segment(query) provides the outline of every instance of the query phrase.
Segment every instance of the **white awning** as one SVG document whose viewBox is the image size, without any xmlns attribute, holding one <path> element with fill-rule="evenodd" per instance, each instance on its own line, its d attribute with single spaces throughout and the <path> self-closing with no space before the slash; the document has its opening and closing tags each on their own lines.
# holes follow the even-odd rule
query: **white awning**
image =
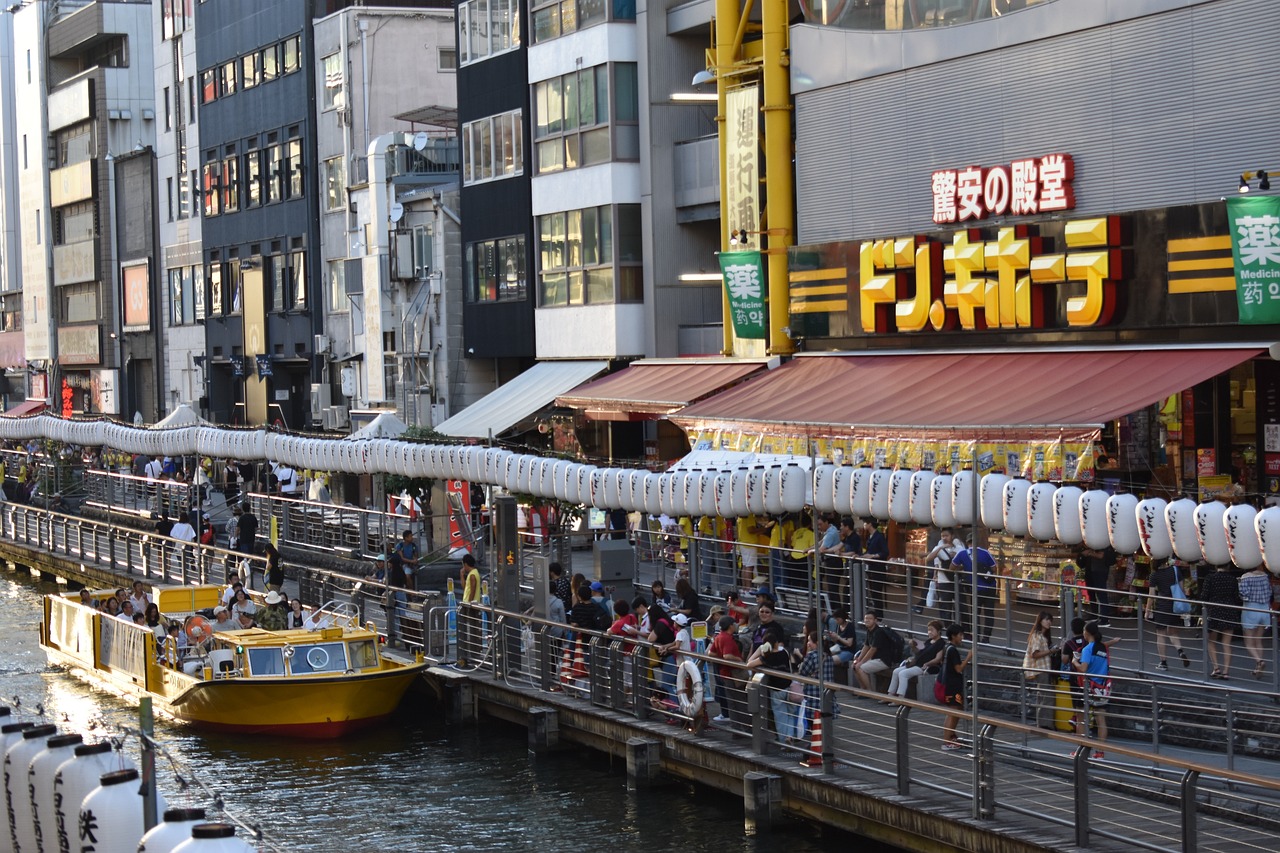
<svg viewBox="0 0 1280 853">
<path fill-rule="evenodd" d="M 601 360 L 567 360 L 563 361 L 542 361 L 510 381 L 435 427 L 442 434 L 462 438 L 486 438 L 499 435 L 535 413 L 552 405 L 557 397 L 570 391 L 604 372 L 608 367 L 608 362 Z"/>
</svg>

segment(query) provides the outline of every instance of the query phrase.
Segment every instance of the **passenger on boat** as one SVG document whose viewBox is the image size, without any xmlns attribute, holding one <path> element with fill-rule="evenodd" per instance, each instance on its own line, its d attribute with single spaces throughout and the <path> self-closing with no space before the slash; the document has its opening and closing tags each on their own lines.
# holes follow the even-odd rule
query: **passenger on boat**
<svg viewBox="0 0 1280 853">
<path fill-rule="evenodd" d="M 290 602 L 290 609 L 286 616 L 286 629 L 301 629 L 305 627 L 306 616 L 302 608 L 302 603 L 299 599 L 295 598 Z"/>
<path fill-rule="evenodd" d="M 119 599 L 115 597 L 106 599 L 104 607 L 106 615 L 111 616 L 119 616 L 120 612 L 120 603 Z"/>
<path fill-rule="evenodd" d="M 238 617 L 243 614 L 253 617 L 257 614 L 258 606 L 250 599 L 243 587 L 236 590 L 231 606 L 233 616 Z"/>
<path fill-rule="evenodd" d="M 144 610 L 144 619 L 146 626 L 150 628 L 156 636 L 158 642 L 162 642 L 166 635 L 166 628 L 158 609 L 158 606 L 154 603 L 148 603 Z"/>
<path fill-rule="evenodd" d="M 130 599 L 136 612 L 145 612 L 149 603 L 151 602 L 151 598 L 145 591 L 143 582 L 139 580 L 135 580 L 132 585 L 132 592 Z"/>
<path fill-rule="evenodd" d="M 286 623 L 286 598 L 276 590 L 272 590 L 265 597 L 266 608 L 260 608 L 257 614 L 258 625 L 263 629 L 273 631 L 284 630 Z"/>
<path fill-rule="evenodd" d="M 132 600 L 126 600 L 120 604 L 119 611 L 116 615 L 125 621 L 133 621 L 134 611 Z"/>
<path fill-rule="evenodd" d="M 228 576 L 228 581 L 226 589 L 222 592 L 222 603 L 230 607 L 235 598 L 235 595 L 238 589 L 243 589 L 240 573 L 233 568 Z"/>
<path fill-rule="evenodd" d="M 257 623 L 253 615 L 246 612 L 239 612 L 237 619 L 238 627 L 234 630 L 248 630 L 258 627 Z"/>
<path fill-rule="evenodd" d="M 219 605 L 214 608 L 214 621 L 212 625 L 212 630 L 217 631 L 230 631 L 239 630 L 239 625 L 232 619 L 230 611 L 225 605 Z"/>
<path fill-rule="evenodd" d="M 82 588 L 79 592 L 80 604 L 82 605 L 96 608 L 96 601 L 88 588 Z"/>
<path fill-rule="evenodd" d="M 135 613 L 132 617 L 132 622 L 136 625 L 142 627 L 146 627 L 145 616 L 141 613 Z"/>
</svg>

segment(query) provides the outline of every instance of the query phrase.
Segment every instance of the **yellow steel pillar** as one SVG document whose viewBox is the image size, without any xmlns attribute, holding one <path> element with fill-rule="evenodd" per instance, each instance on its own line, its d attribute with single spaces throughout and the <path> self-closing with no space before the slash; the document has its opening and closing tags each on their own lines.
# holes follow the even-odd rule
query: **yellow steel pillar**
<svg viewBox="0 0 1280 853">
<path fill-rule="evenodd" d="M 721 252 L 730 251 L 729 218 L 726 207 L 728 196 L 726 115 L 727 111 L 728 69 L 735 64 L 735 24 L 738 20 L 739 10 L 738 0 L 715 0 L 715 67 L 716 73 L 718 140 L 720 172 L 720 208 Z M 728 293 L 721 286 L 723 325 L 723 355 L 731 357 L 734 353 L 734 334 Z"/>
<path fill-rule="evenodd" d="M 767 337 L 770 355 L 787 355 L 795 352 L 792 340 L 784 330 L 789 327 L 789 288 L 787 247 L 793 244 L 794 228 L 791 115 L 789 88 L 789 37 L 787 0 L 761 0 L 762 8 L 764 114 L 766 207 L 767 213 L 766 251 L 769 288 Z M 724 137 L 721 133 L 721 163 L 724 163 Z M 720 111 L 724 111 L 723 94 Z"/>
</svg>

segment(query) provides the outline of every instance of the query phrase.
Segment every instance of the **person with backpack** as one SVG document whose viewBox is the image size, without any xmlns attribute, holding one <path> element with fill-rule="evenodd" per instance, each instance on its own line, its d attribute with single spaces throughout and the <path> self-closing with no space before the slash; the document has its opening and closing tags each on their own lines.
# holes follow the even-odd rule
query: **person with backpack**
<svg viewBox="0 0 1280 853">
<path fill-rule="evenodd" d="M 864 615 L 864 626 L 866 633 L 866 639 L 862 651 L 852 664 L 852 670 L 860 686 L 865 690 L 874 690 L 873 680 L 876 674 L 890 670 L 903 660 L 904 644 L 900 636 L 886 625 L 881 624 L 879 611 L 872 610 Z"/>
<path fill-rule="evenodd" d="M 975 639 L 979 644 L 988 642 L 993 631 L 995 609 L 998 602 L 998 591 L 996 583 L 997 562 L 988 550 L 977 546 L 973 533 L 968 536 L 968 547 L 958 552 L 952 559 L 951 567 L 953 578 L 961 586 L 960 593 L 963 602 L 960 623 L 964 623 L 973 613 L 971 609 L 973 577 L 977 578 L 977 625 L 973 626 Z"/>
</svg>

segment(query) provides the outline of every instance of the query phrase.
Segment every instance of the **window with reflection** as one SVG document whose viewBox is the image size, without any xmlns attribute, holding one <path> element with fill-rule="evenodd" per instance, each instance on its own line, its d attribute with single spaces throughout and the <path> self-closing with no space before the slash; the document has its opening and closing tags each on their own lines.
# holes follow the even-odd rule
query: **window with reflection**
<svg viewBox="0 0 1280 853">
<path fill-rule="evenodd" d="M 469 243 L 465 251 L 465 272 L 467 301 L 474 303 L 517 301 L 526 299 L 528 294 L 526 268 L 526 241 L 523 235 L 507 237 Z"/>
<path fill-rule="evenodd" d="M 520 24 L 520 13 L 518 0 L 461 0 L 457 6 L 459 61 L 464 66 L 519 47 L 521 43 Z"/>
<path fill-rule="evenodd" d="M 539 175 L 614 161 L 634 161 L 639 159 L 637 67 L 635 63 L 616 63 L 584 69 L 536 83 L 533 88 L 535 169 Z"/>
<path fill-rule="evenodd" d="M 521 109 L 465 123 L 462 128 L 463 184 L 472 184 L 515 176 L 523 174 L 523 113 Z"/>
<path fill-rule="evenodd" d="M 607 205 L 538 216 L 538 260 L 539 307 L 546 307 L 643 301 L 640 205 Z"/>
<path fill-rule="evenodd" d="M 542 42 L 608 21 L 634 21 L 636 16 L 635 0 L 534 0 L 531 15 L 531 25 L 534 43 Z"/>
</svg>

